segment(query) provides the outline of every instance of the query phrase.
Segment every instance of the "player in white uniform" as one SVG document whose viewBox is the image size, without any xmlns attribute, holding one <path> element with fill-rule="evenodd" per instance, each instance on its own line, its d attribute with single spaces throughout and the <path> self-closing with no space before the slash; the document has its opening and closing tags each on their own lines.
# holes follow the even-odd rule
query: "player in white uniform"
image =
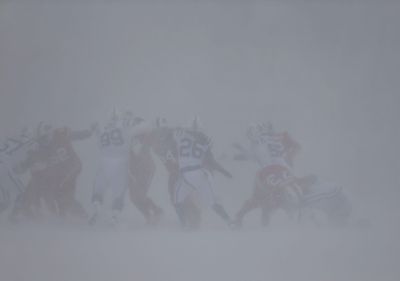
<svg viewBox="0 0 400 281">
<path fill-rule="evenodd" d="M 106 218 L 111 220 L 111 223 L 117 223 L 119 215 L 123 208 L 125 193 L 129 185 L 129 168 L 131 141 L 134 136 L 141 133 L 146 128 L 142 125 L 134 126 L 129 126 L 114 112 L 112 118 L 108 124 L 101 129 L 97 129 L 96 133 L 100 152 L 100 157 L 93 191 L 92 200 L 94 207 L 94 214 L 90 220 L 91 224 L 95 223 L 103 214 L 103 211 L 110 212 L 105 214 Z M 110 210 L 101 210 L 104 207 L 106 191 L 110 190 L 111 202 Z"/>
<path fill-rule="evenodd" d="M 17 165 L 23 161 L 26 156 L 28 150 L 35 145 L 35 141 L 27 130 L 23 130 L 19 136 L 12 138 L 7 138 L 4 142 L 0 144 L 0 213 L 9 208 L 14 201 L 14 208 L 18 208 L 19 201 L 20 196 L 26 188 L 15 172 Z"/>
<path fill-rule="evenodd" d="M 293 175 L 292 168 L 293 158 L 300 148 L 298 144 L 289 137 L 288 133 L 275 133 L 271 123 L 254 125 L 248 127 L 247 136 L 250 141 L 250 149 L 248 150 L 236 145 L 241 150 L 241 154 L 236 156 L 236 160 L 244 160 L 253 159 L 258 163 L 260 168 L 257 173 L 252 197 L 246 201 L 236 216 L 236 221 L 239 226 L 242 223 L 243 217 L 250 211 L 261 206 L 263 213 L 262 220 L 264 225 L 268 224 L 270 212 L 274 209 L 282 206 L 282 204 L 289 204 L 290 199 L 294 205 L 300 198 L 302 192 L 296 183 L 296 179 Z M 281 198 L 284 192 L 285 198 Z"/>
<path fill-rule="evenodd" d="M 176 185 L 174 202 L 177 214 L 183 227 L 186 227 L 184 203 L 185 199 L 193 192 L 197 192 L 203 201 L 209 206 L 230 226 L 233 224 L 229 216 L 222 205 L 218 203 L 212 187 L 211 174 L 205 167 L 210 165 L 224 173 L 231 178 L 230 174 L 217 164 L 212 156 L 210 139 L 204 134 L 196 130 L 184 129 L 175 129 L 174 138 L 176 145 L 177 157 L 179 168 L 179 176 Z M 206 163 L 212 162 L 212 165 Z"/>
<path fill-rule="evenodd" d="M 141 136 L 141 142 L 146 146 L 151 148 L 155 156 L 157 156 L 164 166 L 168 174 L 168 191 L 170 200 L 173 206 L 175 206 L 175 190 L 179 175 L 178 155 L 174 136 L 176 128 L 168 127 L 166 118 L 159 117 L 156 120 L 154 129 L 148 134 Z M 201 218 L 201 213 L 197 203 L 191 195 L 185 199 L 182 207 L 184 211 L 186 227 L 189 228 L 194 229 L 200 226 Z M 143 169 L 139 169 L 139 173 L 147 175 L 149 173 L 143 173 Z M 148 162 L 146 159 L 144 162 Z"/>
<path fill-rule="evenodd" d="M 343 226 L 347 224 L 352 211 L 351 203 L 344 192 L 342 187 L 334 183 L 330 182 L 322 181 L 314 175 L 309 175 L 298 179 L 298 183 L 301 187 L 303 192 L 303 196 L 301 208 L 301 219 L 309 219 L 318 225 L 325 224 L 329 224 L 335 226 Z"/>
</svg>

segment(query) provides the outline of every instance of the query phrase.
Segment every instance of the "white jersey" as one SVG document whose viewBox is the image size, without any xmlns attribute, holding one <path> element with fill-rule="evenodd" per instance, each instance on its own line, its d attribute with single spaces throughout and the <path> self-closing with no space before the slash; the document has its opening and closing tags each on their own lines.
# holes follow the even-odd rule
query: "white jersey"
<svg viewBox="0 0 400 281">
<path fill-rule="evenodd" d="M 28 151 L 33 148 L 36 143 L 33 139 L 28 136 L 20 136 L 16 138 L 9 138 L 4 142 L 0 146 L 0 161 L 5 165 L 11 170 L 17 165 L 22 162 L 25 158 Z"/>
<path fill-rule="evenodd" d="M 270 159 L 269 152 L 267 148 L 263 143 L 259 142 L 253 142 L 251 143 L 250 152 L 252 157 L 258 164 L 261 168 L 263 168 L 269 165 L 270 165 Z"/>
<path fill-rule="evenodd" d="M 116 123 L 111 123 L 105 126 L 102 130 L 98 130 L 96 134 L 98 139 L 98 144 L 101 151 L 102 156 L 108 158 L 124 158 L 128 159 L 132 143 L 132 139 L 136 136 L 148 130 L 147 124 L 140 124 L 133 126 L 123 126 L 123 122 L 114 122 Z"/>
<path fill-rule="evenodd" d="M 252 142 L 251 147 L 251 152 L 254 158 L 260 166 L 262 168 L 272 165 L 278 165 L 286 167 L 290 170 L 290 167 L 287 162 L 285 158 L 285 148 L 282 142 L 282 137 L 279 135 L 263 135 L 256 141 Z"/>
<path fill-rule="evenodd" d="M 174 134 L 174 138 L 177 147 L 179 168 L 181 169 L 186 169 L 192 167 L 202 167 L 203 161 L 206 154 L 210 147 L 210 142 L 203 134 L 196 132 L 181 129 L 177 129 Z"/>
<path fill-rule="evenodd" d="M 113 212 L 116 211 L 120 212 L 123 209 L 124 195 L 129 186 L 129 164 L 132 141 L 138 135 L 148 132 L 149 128 L 144 122 L 131 126 L 125 122 L 116 122 L 104 127 L 103 130 L 97 132 L 98 141 L 101 152 L 102 159 L 100 160 L 95 180 L 92 199 L 95 204 L 95 215 L 97 215 L 98 211 L 96 206 L 98 202 L 96 201 L 103 202 L 103 201 L 107 195 L 107 190 L 111 190 L 111 194 L 108 194 L 111 198 L 111 208 Z"/>
<path fill-rule="evenodd" d="M 26 136 L 21 136 L 17 138 L 10 138 L 8 139 L 0 145 L 0 203 L 3 207 L 8 206 L 25 189 L 23 184 L 18 177 L 14 174 L 14 168 L 24 160 L 27 154 L 27 151 L 32 148 L 32 146 L 36 144 L 34 140 Z"/>
<path fill-rule="evenodd" d="M 109 124 L 105 126 L 100 131 L 99 129 L 96 133 L 98 139 L 98 143 L 101 153 L 102 157 L 109 158 L 123 158 L 128 157 L 129 153 L 131 136 L 131 132 L 117 123 Z"/>
</svg>

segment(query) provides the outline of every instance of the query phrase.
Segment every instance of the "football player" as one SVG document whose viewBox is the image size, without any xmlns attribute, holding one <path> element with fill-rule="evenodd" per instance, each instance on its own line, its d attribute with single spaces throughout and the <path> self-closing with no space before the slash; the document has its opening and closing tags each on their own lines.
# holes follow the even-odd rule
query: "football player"
<svg viewBox="0 0 400 281">
<path fill-rule="evenodd" d="M 14 208 L 19 207 L 22 193 L 25 191 L 25 187 L 16 172 L 17 165 L 23 161 L 26 156 L 28 150 L 30 150 L 35 145 L 35 141 L 31 133 L 27 129 L 23 129 L 20 135 L 10 138 L 8 138 L 0 144 L 0 213 L 6 210 L 14 203 Z"/>
<path fill-rule="evenodd" d="M 75 151 L 72 142 L 86 139 L 91 136 L 94 130 L 94 125 L 91 129 L 80 131 L 74 131 L 67 127 L 54 128 L 49 124 L 42 122 L 38 125 L 36 139 L 37 145 L 28 152 L 28 156 L 18 167 L 18 171 L 22 173 L 29 170 L 31 176 L 25 191 L 22 196 L 22 210 L 17 210 L 12 214 L 15 216 L 21 213 L 28 217 L 39 218 L 41 215 L 41 200 L 43 198 L 49 210 L 54 214 L 64 219 L 67 214 L 83 219 L 87 217 L 85 210 L 75 197 L 77 179 L 81 172 L 82 165 L 79 156 Z"/>
<path fill-rule="evenodd" d="M 267 225 L 269 221 L 271 212 L 276 208 L 285 207 L 287 211 L 291 211 L 297 208 L 297 204 L 301 196 L 301 189 L 298 185 L 292 171 L 293 159 L 300 149 L 300 145 L 291 138 L 287 132 L 281 133 L 275 132 L 271 123 L 262 123 L 254 125 L 250 125 L 247 130 L 247 137 L 250 142 L 250 148 L 246 149 L 237 144 L 236 147 L 240 150 L 239 154 L 235 156 L 235 160 L 247 160 L 251 159 L 256 161 L 260 168 L 256 175 L 255 183 L 251 199 L 246 200 L 236 216 L 236 224 L 241 225 L 244 217 L 248 212 L 256 208 L 262 208 L 262 221 L 263 225 Z"/>
<path fill-rule="evenodd" d="M 163 214 L 163 210 L 149 197 L 148 192 L 152 182 L 155 173 L 156 167 L 154 160 L 151 153 L 151 148 L 150 144 L 146 142 L 145 134 L 141 134 L 133 137 L 130 152 L 130 158 L 129 169 L 130 173 L 129 184 L 130 199 L 137 209 L 142 213 L 148 224 L 154 224 L 158 222 Z M 144 122 L 144 119 L 139 117 L 135 117 L 131 111 L 127 111 L 123 118 L 125 126 L 129 126 L 134 127 Z"/>
<path fill-rule="evenodd" d="M 94 212 L 90 220 L 91 225 L 95 223 L 102 217 L 110 223 L 114 225 L 118 224 L 119 217 L 124 207 L 124 197 L 125 193 L 129 187 L 130 179 L 130 171 L 131 151 L 132 139 L 148 130 L 145 123 L 140 120 L 136 120 L 137 124 L 132 125 L 130 119 L 122 116 L 114 110 L 110 119 L 103 128 L 98 127 L 96 133 L 100 153 L 100 157 L 93 190 L 92 200 Z M 107 206 L 105 200 L 105 195 L 110 190 L 111 202 L 111 206 Z"/>
<path fill-rule="evenodd" d="M 184 204 L 186 198 L 194 192 L 198 193 L 203 201 L 215 211 L 229 226 L 233 226 L 233 223 L 223 206 L 218 202 L 214 192 L 211 180 L 212 176 L 210 171 L 215 170 L 230 178 L 232 177 L 230 173 L 225 170 L 215 159 L 211 151 L 211 139 L 199 130 L 197 126 L 194 126 L 190 129 L 179 129 L 174 130 L 173 137 L 175 144 L 177 163 L 179 168 L 178 177 L 175 185 L 174 200 L 174 205 L 182 226 L 187 227 Z"/>
</svg>

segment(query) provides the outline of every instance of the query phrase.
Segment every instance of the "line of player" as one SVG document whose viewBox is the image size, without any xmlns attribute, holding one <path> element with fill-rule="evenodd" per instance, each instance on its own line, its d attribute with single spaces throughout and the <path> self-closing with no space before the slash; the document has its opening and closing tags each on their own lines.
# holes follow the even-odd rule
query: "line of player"
<svg viewBox="0 0 400 281">
<path fill-rule="evenodd" d="M 130 110 L 121 114 L 114 111 L 110 119 L 102 125 L 94 124 L 88 130 L 76 131 L 66 127 L 55 128 L 41 121 L 35 132 L 24 130 L 16 137 L 6 139 L 0 146 L 0 212 L 6 213 L 10 221 L 31 220 L 40 220 L 43 216 L 44 209 L 59 218 L 64 219 L 71 217 L 92 224 L 104 224 L 119 225 L 127 191 L 131 201 L 142 214 L 149 224 L 156 224 L 162 218 L 163 210 L 147 195 L 157 167 L 152 155 L 159 158 L 164 165 L 168 175 L 168 192 L 179 221 L 183 228 L 198 228 L 201 221 L 201 213 L 196 197 L 208 206 L 231 228 L 240 227 L 246 214 L 254 209 L 260 208 L 262 212 L 261 220 L 263 225 L 268 225 L 271 215 L 278 209 L 284 210 L 289 216 L 297 219 L 306 218 L 319 222 L 316 214 L 322 214 L 325 220 L 331 223 L 343 225 L 348 220 L 351 210 L 350 204 L 343 192 L 337 185 L 319 181 L 315 176 L 295 177 L 293 170 L 294 158 L 300 150 L 300 145 L 286 132 L 276 132 L 271 123 L 262 123 L 250 125 L 247 130 L 248 145 L 234 144 L 235 152 L 232 159 L 239 161 L 250 160 L 258 163 L 259 169 L 256 174 L 252 197 L 246 200 L 234 218 L 230 216 L 215 195 L 212 180 L 215 171 L 229 178 L 233 177 L 215 158 L 212 152 L 212 141 L 200 127 L 197 117 L 189 127 L 170 126 L 164 118 L 157 118 L 154 124 L 134 115 Z M 90 213 L 86 211 L 76 197 L 77 181 L 82 169 L 82 163 L 73 146 L 73 142 L 87 139 L 93 136 L 97 138 L 99 156 L 92 194 L 92 207 Z M 20 178 L 27 174 L 26 185 Z"/>
</svg>

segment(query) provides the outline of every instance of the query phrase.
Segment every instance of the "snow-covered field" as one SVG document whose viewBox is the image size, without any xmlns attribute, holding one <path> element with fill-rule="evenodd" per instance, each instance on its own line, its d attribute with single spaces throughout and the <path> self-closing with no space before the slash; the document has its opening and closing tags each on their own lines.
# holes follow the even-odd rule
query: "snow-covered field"
<svg viewBox="0 0 400 281">
<path fill-rule="evenodd" d="M 68 281 L 135 280 L 141 281 L 154 280 L 178 281 L 183 280 L 203 281 L 208 280 L 250 281 L 279 280 L 331 281 L 380 280 L 399 280 L 400 272 L 399 263 L 400 257 L 399 228 L 393 227 L 385 229 L 365 228 L 338 229 L 316 228 L 301 228 L 297 226 L 273 227 L 266 229 L 253 228 L 234 231 L 223 228 L 203 229 L 195 232 L 183 231 L 171 224 L 171 227 L 162 226 L 155 228 L 129 226 L 122 230 L 45 226 L 1 228 L 0 233 L 0 281 L 43 281 L 64 280 Z"/>
<path fill-rule="evenodd" d="M 121 229 L 98 229 L 85 226 L 49 224 L 37 225 L 8 225 L 0 217 L 0 281 L 303 281 L 400 281 L 400 222 L 399 193 L 400 181 L 399 78 L 400 68 L 400 1 L 55 1 L 0 1 L 0 139 L 4 139 L 27 127 L 35 131 L 41 121 L 78 130 L 88 128 L 92 122 L 107 121 L 113 108 L 133 110 L 136 115 L 152 122 L 157 117 L 166 117 L 171 125 L 188 126 L 195 115 L 199 115 L 207 133 L 213 140 L 216 157 L 235 177 L 231 180 L 215 176 L 215 189 L 230 215 L 234 215 L 251 193 L 257 166 L 230 161 L 233 152 L 232 143 L 245 141 L 246 128 L 255 122 L 272 121 L 278 130 L 287 131 L 301 144 L 302 150 L 295 162 L 295 173 L 299 176 L 314 173 L 324 180 L 337 182 L 348 193 L 354 208 L 354 221 L 365 219 L 372 223 L 340 229 L 290 223 L 278 215 L 269 228 L 259 228 L 259 213 L 247 216 L 243 230 L 232 231 L 220 223 L 214 214 L 207 211 L 204 218 L 205 225 L 198 231 L 184 231 L 179 228 L 168 198 L 166 172 L 160 163 L 149 195 L 164 208 L 165 215 L 161 225 L 154 228 L 145 226 L 139 213 L 131 205 L 126 211 L 127 224 Z M 75 197 L 89 210 L 98 156 L 97 143 L 93 139 L 73 144 L 84 164 Z"/>
<path fill-rule="evenodd" d="M 226 227 L 212 211 L 203 208 L 201 229 L 194 232 L 180 229 L 174 210 L 169 203 L 163 170 L 158 173 L 149 194 L 164 210 L 164 217 L 157 227 L 146 226 L 144 220 L 128 199 L 121 221 L 121 226 L 117 228 L 71 224 L 63 225 L 58 222 L 26 225 L 9 225 L 3 216 L 0 225 L 0 281 L 144 281 L 262 281 L 266 280 L 303 281 L 398 281 L 400 276 L 399 262 L 400 258 L 400 220 L 398 208 L 388 204 L 378 203 L 376 197 L 352 198 L 353 210 L 350 226 L 346 228 L 317 227 L 306 220 L 303 224 L 291 220 L 282 212 L 277 212 L 272 218 L 271 225 L 265 229 L 260 226 L 260 213 L 256 210 L 247 216 L 242 229 L 233 231 Z M 250 174 L 239 178 L 234 182 L 216 176 L 216 191 L 230 214 L 234 215 L 250 192 L 245 183 L 251 179 Z M 90 211 L 90 195 L 85 185 L 81 184 L 78 194 L 88 211 Z M 240 174 L 236 169 L 232 169 L 235 174 Z"/>
</svg>

